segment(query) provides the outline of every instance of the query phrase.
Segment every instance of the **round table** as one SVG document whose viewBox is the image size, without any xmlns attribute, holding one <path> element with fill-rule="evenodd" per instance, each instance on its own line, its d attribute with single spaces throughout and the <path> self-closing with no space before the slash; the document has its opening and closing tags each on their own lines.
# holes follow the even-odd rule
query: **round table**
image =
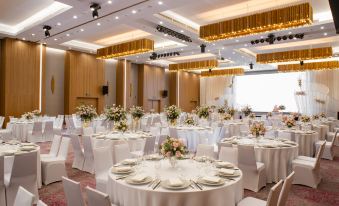
<svg viewBox="0 0 339 206">
<path fill-rule="evenodd" d="M 257 141 L 256 139 L 243 138 L 236 140 L 236 144 L 247 144 L 254 145 L 255 154 L 257 162 L 261 162 L 265 164 L 266 174 L 266 179 L 267 183 L 277 182 L 281 179 L 285 179 L 292 170 L 292 162 L 298 155 L 298 145 L 288 144 L 280 141 L 269 139 L 264 138 Z"/>
<path fill-rule="evenodd" d="M 19 121 L 15 122 L 9 122 L 7 127 L 11 128 L 12 133 L 15 138 L 16 139 L 22 141 L 26 141 L 27 139 L 28 131 L 31 131 L 33 128 L 33 121 Z"/>
<path fill-rule="evenodd" d="M 315 124 L 312 125 L 312 130 L 318 132 L 319 136 L 319 140 L 325 140 L 328 132 L 329 132 L 329 127 L 328 125 L 324 125 L 320 124 L 321 125 Z"/>
<path fill-rule="evenodd" d="M 182 139 L 186 140 L 187 144 L 187 147 L 189 151 L 194 152 L 196 151 L 198 144 L 207 144 L 208 142 L 208 138 L 212 138 L 212 131 L 210 127 L 190 126 L 177 126 L 175 127 L 171 127 L 170 130 L 171 131 L 171 129 L 175 129 L 177 132 L 177 137 Z M 170 133 L 171 136 L 171 132 Z"/>
<path fill-rule="evenodd" d="M 123 179 L 117 180 L 117 176 L 109 171 L 108 178 L 107 191 L 113 203 L 122 206 L 204 206 L 211 205 L 216 206 L 235 206 L 243 197 L 242 174 L 239 169 L 240 176 L 232 178 L 234 180 L 226 180 L 225 184 L 221 186 L 203 186 L 203 191 L 195 187 L 193 188 L 189 187 L 182 190 L 171 190 L 163 188 L 161 185 L 154 190 L 147 185 L 131 185 L 127 183 Z M 177 168 L 172 168 L 167 160 L 165 159 L 160 161 L 143 161 L 137 172 L 138 174 L 143 173 L 153 178 L 157 177 L 162 181 L 163 181 L 169 178 L 180 178 L 188 180 L 191 179 L 196 180 L 198 177 L 214 171 L 211 166 L 204 163 L 199 163 L 193 160 L 179 160 Z"/>
<path fill-rule="evenodd" d="M 306 131 L 289 129 L 286 129 L 282 130 L 278 130 L 278 137 L 286 138 L 299 144 L 299 155 L 313 157 L 315 152 L 315 144 L 319 139 L 319 133 L 314 131 Z"/>
</svg>

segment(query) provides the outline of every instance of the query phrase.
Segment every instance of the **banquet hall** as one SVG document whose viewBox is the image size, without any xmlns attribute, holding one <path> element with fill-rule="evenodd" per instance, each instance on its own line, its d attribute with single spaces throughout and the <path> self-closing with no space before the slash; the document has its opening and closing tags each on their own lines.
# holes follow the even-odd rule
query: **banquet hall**
<svg viewBox="0 0 339 206">
<path fill-rule="evenodd" d="M 335 0 L 76 0 L 0 0 L 0 206 L 266 206 L 339 206 L 339 1 Z"/>
</svg>

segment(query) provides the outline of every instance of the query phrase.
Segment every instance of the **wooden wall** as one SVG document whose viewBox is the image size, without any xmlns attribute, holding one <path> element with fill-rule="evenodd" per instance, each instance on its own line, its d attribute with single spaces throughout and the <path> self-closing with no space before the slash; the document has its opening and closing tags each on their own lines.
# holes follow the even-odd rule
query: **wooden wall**
<svg viewBox="0 0 339 206">
<path fill-rule="evenodd" d="M 77 106 L 81 104 L 87 104 L 95 106 L 97 108 L 97 112 L 102 113 L 104 106 L 104 95 L 102 95 L 102 86 L 105 84 L 104 79 L 104 61 L 96 59 L 95 55 L 88 54 L 75 51 L 67 51 L 65 59 L 65 93 L 65 104 L 64 108 L 65 110 L 65 114 L 70 114 L 74 113 Z"/>
<path fill-rule="evenodd" d="M 143 106 L 144 110 L 148 111 L 153 108 L 156 112 L 161 112 L 168 103 L 168 97 L 162 98 L 162 91 L 168 90 L 168 87 L 166 79 L 166 73 L 164 68 L 152 65 L 140 64 L 138 72 L 138 105 Z"/>
<path fill-rule="evenodd" d="M 116 95 L 117 93 L 116 100 L 116 104 L 122 106 L 126 106 L 126 109 L 130 108 L 132 106 L 133 102 L 132 90 L 133 88 L 131 76 L 132 70 L 132 63 L 129 61 L 123 59 L 119 59 L 117 64 L 116 81 Z M 126 84 L 126 91 L 124 88 Z M 126 100 L 126 105 L 124 105 L 124 104 Z M 126 74 L 126 79 L 125 77 Z"/>
<path fill-rule="evenodd" d="M 181 71 L 179 72 L 171 72 L 169 77 L 170 81 L 169 90 L 169 98 L 170 105 L 178 105 L 182 110 L 183 111 L 187 112 L 191 112 L 195 107 L 199 105 L 200 93 L 200 75 L 194 73 Z"/>
<path fill-rule="evenodd" d="M 42 65 L 42 113 L 44 113 L 45 98 L 44 94 L 45 84 L 45 78 L 44 78 L 46 50 L 45 46 L 38 44 L 14 39 L 6 38 L 1 40 L 1 44 L 0 89 L 0 116 L 11 116 L 20 117 L 23 113 L 39 109 L 40 79 L 40 49 L 42 49 Z M 9 121 L 7 117 L 5 121 Z"/>
</svg>

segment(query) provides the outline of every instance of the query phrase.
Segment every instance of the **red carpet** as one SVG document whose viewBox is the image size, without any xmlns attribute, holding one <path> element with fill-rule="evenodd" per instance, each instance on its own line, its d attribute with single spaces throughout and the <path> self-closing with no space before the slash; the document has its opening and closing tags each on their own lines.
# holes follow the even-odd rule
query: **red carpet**
<svg viewBox="0 0 339 206">
<path fill-rule="evenodd" d="M 339 206 L 339 158 L 337 156 L 334 161 L 325 160 L 321 160 L 321 173 L 323 178 L 317 189 L 296 185 L 292 185 L 292 191 L 290 192 L 287 204 L 289 206 Z M 57 182 L 46 186 L 39 190 L 40 199 L 42 199 L 48 206 L 62 206 L 66 205 L 65 196 L 64 197 L 63 187 L 61 182 Z M 82 188 L 89 186 L 95 188 L 95 182 L 94 175 L 71 168 L 73 153 L 70 151 L 66 165 L 69 178 L 70 178 L 81 183 Z M 250 196 L 266 200 L 268 195 L 269 189 L 273 184 L 269 184 L 263 189 L 260 192 L 256 193 L 245 190 L 245 196 Z M 49 143 L 43 143 L 41 146 L 41 153 L 47 153 L 49 150 Z M 336 155 L 339 156 L 339 147 L 336 147 Z M 85 192 L 82 196 L 86 197 Z"/>
</svg>

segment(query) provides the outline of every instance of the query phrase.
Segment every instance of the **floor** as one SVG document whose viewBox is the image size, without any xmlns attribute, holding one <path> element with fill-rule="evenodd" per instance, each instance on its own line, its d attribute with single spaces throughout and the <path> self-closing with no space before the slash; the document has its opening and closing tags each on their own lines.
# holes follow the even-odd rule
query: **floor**
<svg viewBox="0 0 339 206">
<path fill-rule="evenodd" d="M 339 206 L 339 147 L 335 147 L 335 151 L 337 156 L 333 161 L 325 160 L 321 160 L 321 173 L 323 178 L 317 189 L 297 185 L 293 185 L 288 199 L 287 206 Z M 41 199 L 49 206 L 62 206 L 66 205 L 65 196 L 64 197 L 63 187 L 61 182 L 57 182 L 44 187 L 38 191 Z M 72 179 L 81 183 L 82 188 L 89 186 L 95 188 L 95 182 L 94 175 L 71 168 L 73 154 L 71 149 L 66 163 L 68 176 Z M 245 197 L 250 196 L 266 200 L 270 189 L 273 184 L 269 184 L 263 189 L 256 193 L 246 190 L 245 191 Z M 50 145 L 50 143 L 41 143 L 41 153 L 48 153 Z M 86 198 L 85 192 L 83 195 Z"/>
</svg>

